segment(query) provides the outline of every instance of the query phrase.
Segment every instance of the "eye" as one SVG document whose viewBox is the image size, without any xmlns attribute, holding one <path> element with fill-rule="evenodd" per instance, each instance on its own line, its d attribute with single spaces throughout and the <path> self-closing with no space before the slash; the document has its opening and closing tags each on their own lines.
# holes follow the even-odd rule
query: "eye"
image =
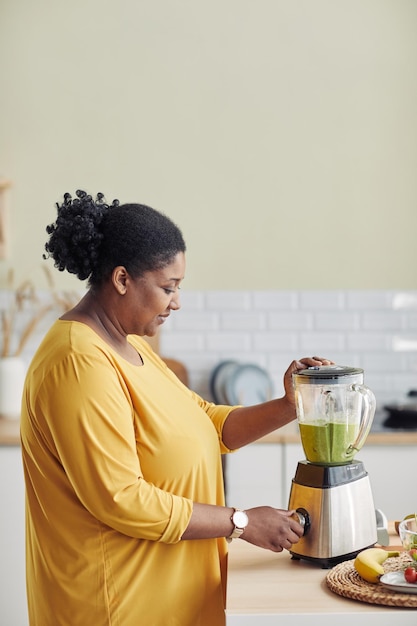
<svg viewBox="0 0 417 626">
<path fill-rule="evenodd" d="M 179 285 L 173 288 L 167 287 L 163 287 L 164 292 L 167 294 L 167 295 L 176 293 L 176 291 L 180 290 L 180 286 Z"/>
</svg>

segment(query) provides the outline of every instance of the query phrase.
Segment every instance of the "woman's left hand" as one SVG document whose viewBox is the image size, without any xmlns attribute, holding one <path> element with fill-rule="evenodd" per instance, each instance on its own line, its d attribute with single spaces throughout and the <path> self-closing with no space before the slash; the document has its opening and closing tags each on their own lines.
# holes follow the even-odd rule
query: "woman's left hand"
<svg viewBox="0 0 417 626">
<path fill-rule="evenodd" d="M 311 357 L 305 357 L 299 360 L 294 360 L 290 365 L 284 375 L 284 382 L 285 396 L 287 401 L 295 406 L 294 386 L 293 388 L 292 374 L 296 372 L 307 368 L 308 367 L 334 365 L 334 361 L 322 357 L 315 356 Z"/>
</svg>

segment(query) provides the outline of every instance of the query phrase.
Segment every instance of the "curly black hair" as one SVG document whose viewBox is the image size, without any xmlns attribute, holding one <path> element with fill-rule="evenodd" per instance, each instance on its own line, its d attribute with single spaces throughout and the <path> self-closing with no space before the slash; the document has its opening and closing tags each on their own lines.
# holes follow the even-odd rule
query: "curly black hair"
<svg viewBox="0 0 417 626">
<path fill-rule="evenodd" d="M 164 214 L 146 205 L 140 204 L 121 204 L 115 199 L 110 205 L 106 203 L 104 195 L 98 192 L 95 200 L 84 191 L 77 189 L 74 200 L 69 193 L 65 194 L 62 204 L 56 203 L 58 216 L 55 223 L 48 225 L 46 231 L 50 236 L 45 248 L 47 254 L 43 258 L 53 258 L 55 267 L 60 271 L 67 271 L 88 282 L 91 287 L 98 287 L 109 277 L 116 266 L 124 266 L 133 277 L 140 277 L 144 272 L 160 269 L 168 265 L 179 252 L 185 252 L 186 246 L 180 229 Z"/>
</svg>

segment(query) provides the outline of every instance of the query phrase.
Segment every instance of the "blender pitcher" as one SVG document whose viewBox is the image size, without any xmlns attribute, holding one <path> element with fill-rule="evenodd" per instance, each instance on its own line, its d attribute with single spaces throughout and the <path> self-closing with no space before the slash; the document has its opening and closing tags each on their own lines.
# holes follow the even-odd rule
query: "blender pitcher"
<svg viewBox="0 0 417 626">
<path fill-rule="evenodd" d="M 363 385 L 363 369 L 332 365 L 330 366 L 311 367 L 293 374 L 297 415 L 302 445 L 307 461 L 313 464 L 326 465 L 343 465 L 351 462 L 364 443 L 371 427 L 375 411 L 376 403 L 374 394 L 369 388 Z"/>
</svg>

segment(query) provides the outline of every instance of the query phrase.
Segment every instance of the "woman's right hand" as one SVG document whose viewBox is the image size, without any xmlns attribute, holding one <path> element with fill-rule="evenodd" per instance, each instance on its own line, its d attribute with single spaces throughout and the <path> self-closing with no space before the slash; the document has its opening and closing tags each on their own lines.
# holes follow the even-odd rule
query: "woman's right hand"
<svg viewBox="0 0 417 626">
<path fill-rule="evenodd" d="M 285 549 L 290 550 L 292 545 L 298 541 L 303 536 L 304 530 L 303 526 L 297 521 L 295 512 L 266 506 L 261 506 L 245 510 L 249 520 L 248 524 L 240 538 L 257 546 L 276 552 L 280 552 Z"/>
</svg>

